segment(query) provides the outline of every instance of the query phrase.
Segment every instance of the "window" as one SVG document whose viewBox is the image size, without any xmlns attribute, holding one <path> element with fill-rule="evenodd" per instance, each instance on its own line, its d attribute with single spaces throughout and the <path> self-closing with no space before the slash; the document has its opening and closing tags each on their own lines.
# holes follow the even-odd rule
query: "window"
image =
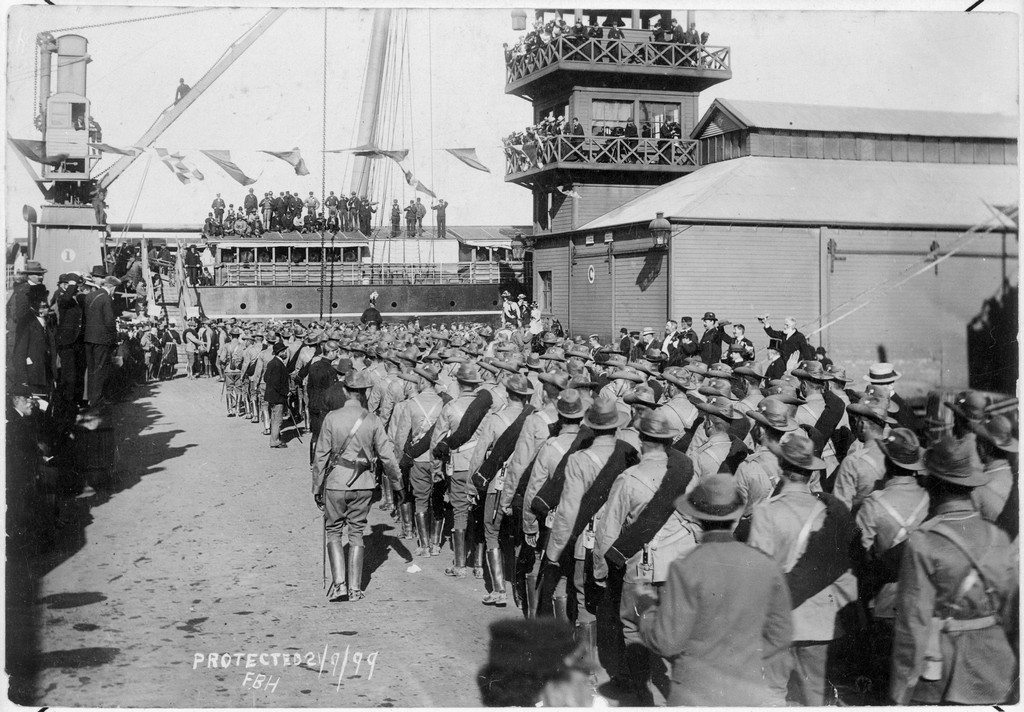
<svg viewBox="0 0 1024 712">
<path fill-rule="evenodd" d="M 563 117 L 568 122 L 572 120 L 568 113 L 568 102 L 564 101 L 556 104 L 548 105 L 536 111 L 535 123 L 539 123 L 551 114 L 556 118 Z"/>
<path fill-rule="evenodd" d="M 592 100 L 592 122 L 591 131 L 593 135 L 610 135 L 613 130 L 618 127 L 624 128 L 627 120 L 633 116 L 634 101 Z"/>
<path fill-rule="evenodd" d="M 540 307 L 542 312 L 546 311 L 550 312 L 553 307 L 552 298 L 552 271 L 541 271 L 538 273 L 541 283 L 541 302 Z"/>
<path fill-rule="evenodd" d="M 658 137 L 661 126 L 669 121 L 680 122 L 680 103 L 669 103 L 645 101 L 641 101 L 639 110 L 640 120 L 638 123 L 641 127 L 646 123 L 650 125 L 652 132 L 652 136 Z"/>
</svg>

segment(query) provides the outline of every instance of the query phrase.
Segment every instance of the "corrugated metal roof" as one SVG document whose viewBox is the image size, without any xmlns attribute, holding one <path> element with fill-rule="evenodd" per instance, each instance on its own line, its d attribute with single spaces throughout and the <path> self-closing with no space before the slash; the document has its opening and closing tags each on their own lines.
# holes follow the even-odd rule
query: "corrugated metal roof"
<svg viewBox="0 0 1024 712">
<path fill-rule="evenodd" d="M 1018 166 L 1005 165 L 938 164 L 758 157 L 744 157 L 713 164 L 645 193 L 577 229 L 587 231 L 652 220 L 657 212 L 663 212 L 667 218 L 682 221 L 749 222 L 815 224 L 851 224 L 896 227 L 902 225 L 967 228 L 986 221 L 993 216 L 982 201 L 993 204 L 1016 203 L 1019 189 Z"/>
<path fill-rule="evenodd" d="M 706 124 L 720 112 L 730 115 L 746 128 L 904 135 L 979 138 L 1018 138 L 1019 122 L 1015 117 L 998 114 L 980 114 L 886 109 L 865 107 L 848 107 L 724 99 L 715 100 L 690 134 L 690 138 L 698 138 Z"/>
<path fill-rule="evenodd" d="M 532 226 L 460 226 L 447 228 L 448 233 L 452 235 L 465 244 L 476 247 L 489 247 L 510 249 L 512 238 L 519 233 L 527 237 L 532 235 L 533 230 Z"/>
</svg>

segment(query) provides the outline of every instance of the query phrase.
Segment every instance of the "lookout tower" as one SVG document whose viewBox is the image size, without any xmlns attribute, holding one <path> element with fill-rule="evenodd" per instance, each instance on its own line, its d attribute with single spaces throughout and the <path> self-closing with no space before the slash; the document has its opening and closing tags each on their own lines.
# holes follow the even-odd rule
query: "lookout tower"
<svg viewBox="0 0 1024 712">
<path fill-rule="evenodd" d="M 529 188 L 533 194 L 534 234 L 572 230 L 651 189 L 695 170 L 699 165 L 698 142 L 687 138 L 698 120 L 698 95 L 703 89 L 731 78 L 730 48 L 701 42 L 675 41 L 671 32 L 672 14 L 664 10 L 572 10 L 540 9 L 534 13 L 541 26 L 561 16 L 570 30 L 555 37 L 528 24 L 526 37 L 517 47 L 506 49 L 506 92 L 532 101 L 534 123 L 552 125 L 561 116 L 567 129 L 532 132 L 506 140 L 506 180 Z M 686 13 L 684 31 L 695 25 L 695 12 Z M 571 30 L 578 19 L 586 29 L 586 38 Z"/>
</svg>

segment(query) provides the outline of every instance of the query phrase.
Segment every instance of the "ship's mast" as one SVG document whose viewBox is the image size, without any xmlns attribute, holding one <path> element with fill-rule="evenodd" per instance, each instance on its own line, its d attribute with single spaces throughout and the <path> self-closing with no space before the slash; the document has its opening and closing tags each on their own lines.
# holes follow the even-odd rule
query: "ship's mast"
<svg viewBox="0 0 1024 712">
<path fill-rule="evenodd" d="M 375 9 L 371 33 L 371 40 L 364 82 L 364 89 L 361 102 L 357 140 L 357 146 L 363 146 L 374 143 L 378 112 L 380 103 L 391 13 L 390 9 Z M 351 188 L 360 196 L 368 195 L 370 179 L 370 159 L 356 156 L 354 161 Z"/>
</svg>

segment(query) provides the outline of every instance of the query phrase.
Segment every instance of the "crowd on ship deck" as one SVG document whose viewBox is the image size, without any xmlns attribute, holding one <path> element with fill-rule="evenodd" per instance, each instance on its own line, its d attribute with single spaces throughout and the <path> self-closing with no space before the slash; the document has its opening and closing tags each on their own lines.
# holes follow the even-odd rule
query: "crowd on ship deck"
<svg viewBox="0 0 1024 712">
<path fill-rule="evenodd" d="M 267 232 L 360 232 L 367 236 L 371 234 L 374 214 L 378 212 L 379 202 L 357 195 L 354 190 L 347 198 L 343 193 L 337 196 L 333 190 L 321 202 L 311 190 L 304 200 L 298 192 L 284 191 L 275 196 L 271 190 L 259 197 L 251 187 L 236 209 L 235 203 L 226 203 L 218 192 L 203 225 L 203 235 L 209 238 L 226 236 L 255 237 Z M 390 212 L 391 237 L 401 237 L 401 225 L 404 218 L 406 237 L 412 237 L 425 234 L 423 222 L 428 213 L 427 206 L 418 197 L 402 208 L 397 199 L 393 199 Z M 436 212 L 437 237 L 446 236 L 446 210 L 448 203 L 441 197 L 429 207 Z"/>
<path fill-rule="evenodd" d="M 625 24 L 618 16 L 610 16 L 600 25 L 596 17 L 591 18 L 588 25 L 579 17 L 570 26 L 561 14 L 557 14 L 550 20 L 537 19 L 532 28 L 510 48 L 507 43 L 503 44 L 506 65 L 510 65 L 562 39 L 574 47 L 580 47 L 588 40 L 608 40 L 601 50 L 591 51 L 587 56 L 598 62 L 627 63 L 646 63 L 648 48 L 639 42 L 626 43 L 622 28 Z M 695 23 L 690 23 L 688 28 L 684 27 L 674 18 L 666 19 L 660 17 L 650 29 L 649 42 L 679 45 L 678 57 L 674 54 L 654 57 L 655 64 L 675 64 L 677 58 L 681 66 L 710 66 L 710 60 L 703 51 L 709 40 L 709 32 L 698 32 Z M 695 48 L 699 49 L 695 56 L 687 51 Z"/>
<path fill-rule="evenodd" d="M 984 393 L 964 390 L 928 421 L 916 414 L 899 390 L 900 373 L 889 363 L 875 363 L 857 386 L 840 361 L 811 346 L 791 317 L 778 325 L 758 315 L 766 343 L 757 345 L 743 327 L 706 312 L 698 335 L 689 316 L 667 322 L 663 330 L 623 328 L 618 341 L 605 345 L 597 334 L 572 336 L 535 313 L 525 296 L 507 294 L 501 326 L 386 321 L 372 302 L 359 322 L 327 320 L 258 323 L 231 319 L 220 326 L 218 356 L 228 416 L 261 425 L 271 448 L 289 448 L 288 434 L 309 436 L 299 455 L 311 464 L 313 502 L 325 512 L 331 600 L 355 602 L 367 595 L 361 588 L 368 511 L 377 494 L 421 564 L 444 553 L 451 558 L 443 572 L 454 580 L 476 578 L 486 586 L 483 606 L 520 606 L 526 619 L 553 618 L 571 627 L 584 687 L 609 679 L 602 691 L 635 704 L 759 706 L 843 702 L 1000 704 L 1016 698 L 1018 446 L 1015 414 Z M 536 704 L 547 673 L 505 658 L 479 673 L 486 704 Z"/>
</svg>

